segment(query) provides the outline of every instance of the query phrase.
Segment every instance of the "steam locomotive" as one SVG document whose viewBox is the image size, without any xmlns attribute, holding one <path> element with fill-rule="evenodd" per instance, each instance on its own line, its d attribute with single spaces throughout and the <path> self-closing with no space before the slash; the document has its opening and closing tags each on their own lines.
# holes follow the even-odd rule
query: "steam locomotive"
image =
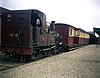
<svg viewBox="0 0 100 78">
<path fill-rule="evenodd" d="M 24 56 L 25 57 L 37 58 L 43 56 L 47 55 L 46 56 L 50 54 L 52 50 L 55 50 L 57 42 L 56 40 L 57 40 L 56 38 L 60 36 L 56 33 L 55 34 L 54 28 L 53 30 L 55 24 L 54 24 L 55 22 L 53 21 L 51 22 L 49 27 L 47 27 L 46 22 L 46 16 L 43 12 L 36 10 L 16 10 L 12 11 L 9 11 L 2 13 L 2 17 L 0 18 L 2 18 L 1 27 L 2 31 L 1 29 L 1 48 L 0 46 L 1 51 L 7 54 L 11 55 L 11 54 L 13 55 L 20 56 L 21 61 L 22 60 Z"/>
<path fill-rule="evenodd" d="M 13 11 L 5 9 L 1 7 L 0 8 L 0 21 L 1 19 L 0 26 L 0 51 L 4 53 L 5 53 L 5 55 L 13 56 L 20 57 L 18 58 L 22 61 L 28 58 L 35 59 L 45 56 L 49 56 L 51 54 L 58 53 L 64 51 L 68 51 L 71 47 L 79 45 L 88 44 L 89 42 L 90 34 L 85 31 L 79 28 L 75 28 L 75 27 L 70 25 L 61 23 L 56 23 L 55 25 L 55 21 L 51 21 L 50 25 L 47 25 L 46 19 L 46 15 L 42 12 L 38 10 L 34 9 L 30 10 L 13 10 Z"/>
</svg>

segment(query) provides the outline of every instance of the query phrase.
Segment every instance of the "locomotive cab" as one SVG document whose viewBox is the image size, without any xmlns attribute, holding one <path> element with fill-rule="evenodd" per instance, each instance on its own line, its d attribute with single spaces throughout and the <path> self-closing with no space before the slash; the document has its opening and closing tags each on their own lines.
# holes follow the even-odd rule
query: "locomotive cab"
<svg viewBox="0 0 100 78">
<path fill-rule="evenodd" d="M 32 32 L 32 46 L 35 47 L 39 47 L 44 48 L 47 44 L 47 37 L 46 39 L 47 35 L 45 30 L 46 28 L 46 15 L 43 13 L 37 10 L 32 10 L 31 15 L 31 24 L 33 29 L 32 30 L 33 34 Z"/>
<path fill-rule="evenodd" d="M 32 39 L 33 46 L 39 45 L 40 34 L 41 36 L 44 32 L 44 30 L 42 29 L 44 29 L 46 25 L 45 26 L 46 22 L 46 17 L 42 12 L 35 10 L 33 10 L 31 16 L 31 23 L 33 28 Z M 43 17 L 44 17 L 44 18 L 43 19 Z M 44 21 L 45 21 L 45 22 L 44 23 Z"/>
</svg>

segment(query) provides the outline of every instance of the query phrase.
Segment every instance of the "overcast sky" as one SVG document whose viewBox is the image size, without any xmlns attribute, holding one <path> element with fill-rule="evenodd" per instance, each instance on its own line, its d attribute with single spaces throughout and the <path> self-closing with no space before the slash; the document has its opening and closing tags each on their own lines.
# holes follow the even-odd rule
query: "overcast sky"
<svg viewBox="0 0 100 78">
<path fill-rule="evenodd" d="M 9 9 L 37 9 L 45 13 L 47 17 L 47 20 L 48 22 L 54 20 L 58 23 L 58 22 L 60 23 L 64 23 L 72 25 L 76 27 L 81 28 L 87 31 L 92 31 L 93 29 L 93 27 L 99 27 L 100 29 L 100 0 L 5 0 L 1 0 L 0 3 L 0 5 L 5 7 Z M 1 1 L 2 1 L 2 5 L 1 2 Z"/>
</svg>

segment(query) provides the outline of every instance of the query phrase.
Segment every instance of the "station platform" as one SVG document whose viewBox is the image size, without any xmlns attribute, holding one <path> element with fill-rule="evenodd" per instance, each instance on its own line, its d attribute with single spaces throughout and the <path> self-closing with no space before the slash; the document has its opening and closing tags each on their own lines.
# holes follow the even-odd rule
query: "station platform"
<svg viewBox="0 0 100 78">
<path fill-rule="evenodd" d="M 57 55 L 43 59 L 29 63 L 21 66 L 10 69 L 3 71 L 0 72 L 0 78 L 100 78 L 100 46 L 96 47 L 96 45 L 89 45 L 82 47 L 72 51 L 67 52 Z"/>
</svg>

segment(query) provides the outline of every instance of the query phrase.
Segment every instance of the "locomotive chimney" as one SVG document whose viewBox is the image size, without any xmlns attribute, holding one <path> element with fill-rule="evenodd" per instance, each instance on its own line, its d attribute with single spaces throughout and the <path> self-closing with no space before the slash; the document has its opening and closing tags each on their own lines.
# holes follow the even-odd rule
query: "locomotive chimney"
<svg viewBox="0 0 100 78">
<path fill-rule="evenodd" d="M 50 27 L 51 25 L 51 31 L 55 31 L 55 21 L 51 21 Z"/>
</svg>

